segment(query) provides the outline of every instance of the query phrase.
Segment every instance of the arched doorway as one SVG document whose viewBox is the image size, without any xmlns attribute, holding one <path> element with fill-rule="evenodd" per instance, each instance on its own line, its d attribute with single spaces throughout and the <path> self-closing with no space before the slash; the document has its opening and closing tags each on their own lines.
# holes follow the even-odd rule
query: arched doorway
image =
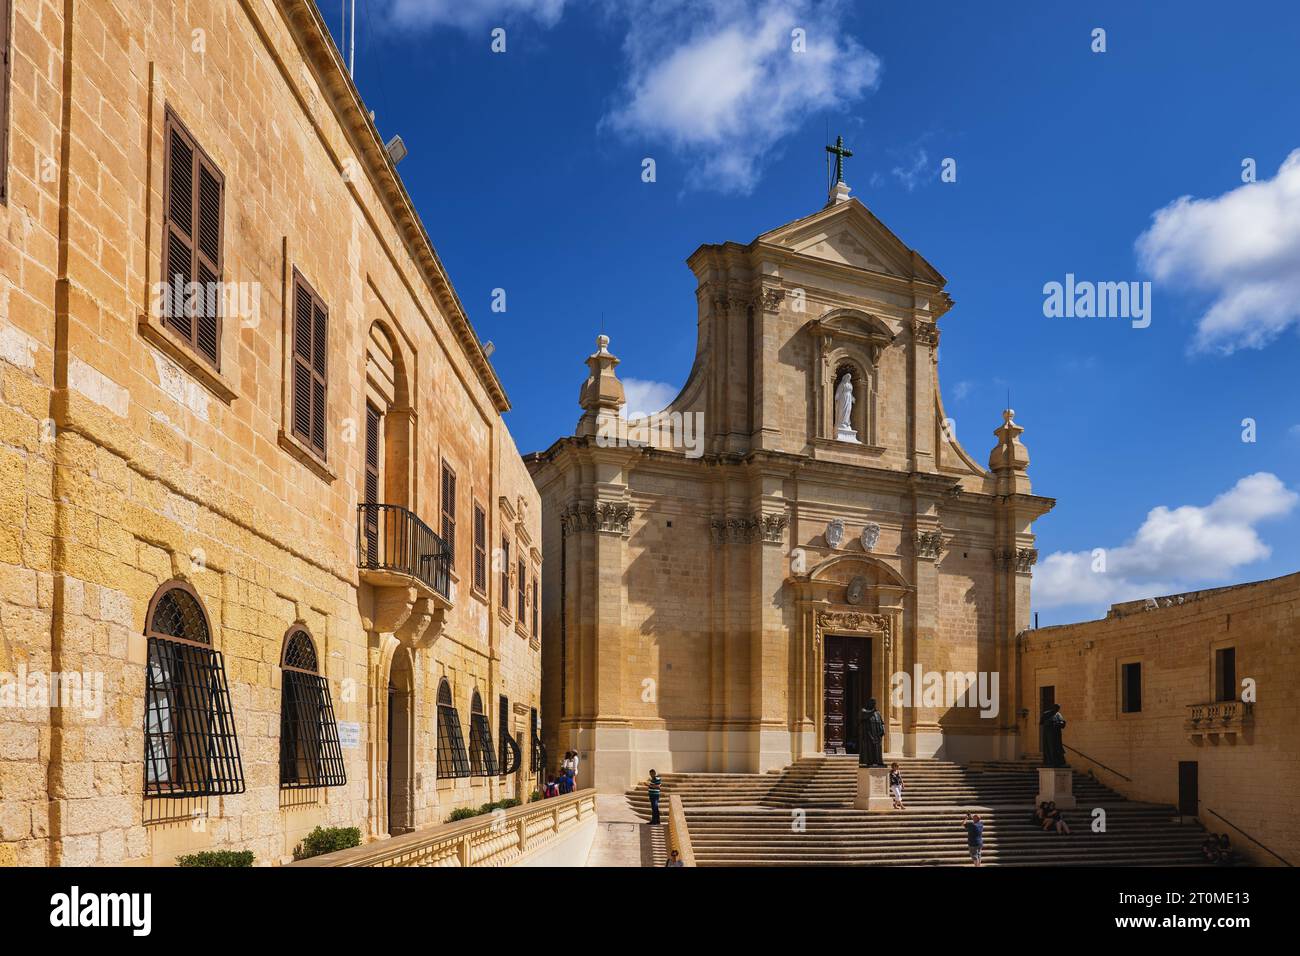
<svg viewBox="0 0 1300 956">
<path fill-rule="evenodd" d="M 412 777 L 414 725 L 413 702 L 413 675 L 409 650 L 400 647 L 394 654 L 389 673 L 387 693 L 387 830 L 391 836 L 414 830 L 413 781 Z"/>
</svg>

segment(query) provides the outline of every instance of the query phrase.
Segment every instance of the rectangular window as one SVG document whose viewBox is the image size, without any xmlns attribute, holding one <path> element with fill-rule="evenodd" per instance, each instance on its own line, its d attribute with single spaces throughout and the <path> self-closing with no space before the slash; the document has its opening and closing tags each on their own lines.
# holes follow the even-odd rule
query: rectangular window
<svg viewBox="0 0 1300 956">
<path fill-rule="evenodd" d="M 534 576 L 532 586 L 532 637 L 535 639 L 539 637 L 539 582 Z"/>
<path fill-rule="evenodd" d="M 7 203 L 8 198 L 7 177 L 8 136 L 10 96 L 10 31 L 11 7 L 10 0 L 0 0 L 0 56 L 2 60 L 3 75 L 0 79 L 0 203 Z"/>
<path fill-rule="evenodd" d="M 511 606 L 510 599 L 510 578 L 511 574 L 510 545 L 509 539 L 503 536 L 501 543 L 501 606 L 508 612 Z"/>
<path fill-rule="evenodd" d="M 456 493 L 456 473 L 443 461 L 441 472 L 441 535 L 447 547 L 448 559 L 454 569 L 455 562 Z"/>
<path fill-rule="evenodd" d="M 1122 664 L 1121 671 L 1122 693 L 1122 713 L 1137 713 L 1142 711 L 1141 662 Z"/>
<path fill-rule="evenodd" d="M 224 177 L 169 107 L 165 114 L 165 156 L 161 275 L 168 288 L 162 303 L 162 321 L 210 365 L 219 370 L 222 323 L 222 266 Z"/>
<path fill-rule="evenodd" d="M 327 334 L 328 308 L 295 267 L 293 274 L 293 303 L 292 432 L 295 437 L 312 448 L 322 459 L 326 458 L 327 370 Z"/>
<path fill-rule="evenodd" d="M 521 558 L 518 562 L 517 569 L 517 614 L 518 624 L 522 627 L 526 625 L 527 615 L 527 603 L 526 570 L 525 562 Z"/>
<path fill-rule="evenodd" d="M 486 593 L 486 572 L 487 568 L 486 551 L 486 513 L 476 502 L 474 506 L 473 549 L 473 587 L 480 592 Z"/>
<path fill-rule="evenodd" d="M 1215 655 L 1215 700 L 1222 702 L 1237 700 L 1238 688 L 1236 674 L 1235 647 L 1216 648 Z"/>
</svg>

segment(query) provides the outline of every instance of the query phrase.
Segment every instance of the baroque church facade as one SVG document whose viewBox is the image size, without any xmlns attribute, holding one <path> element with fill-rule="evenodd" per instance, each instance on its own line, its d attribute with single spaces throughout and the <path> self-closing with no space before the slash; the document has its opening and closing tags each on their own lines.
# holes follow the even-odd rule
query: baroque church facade
<svg viewBox="0 0 1300 956">
<path fill-rule="evenodd" d="M 1017 681 L 1017 635 L 1028 626 L 1035 521 L 1055 503 L 1031 492 L 1021 426 L 1005 411 L 987 469 L 961 446 L 945 413 L 938 380 L 939 322 L 952 306 L 942 275 L 890 231 L 839 181 L 826 207 L 752 240 L 700 246 L 687 261 L 698 280 L 698 342 L 695 363 L 678 397 L 642 428 L 626 420 L 617 360 L 603 335 L 589 359 L 576 433 L 525 459 L 541 496 L 543 535 L 543 736 L 551 753 L 578 750 L 596 788 L 616 792 L 657 771 L 762 772 L 823 752 L 857 752 L 857 714 L 874 697 L 887 725 L 887 754 L 967 759 L 1016 757 L 1037 739 Z M 975 707 L 976 687 L 953 699 L 972 678 L 989 700 Z"/>
</svg>

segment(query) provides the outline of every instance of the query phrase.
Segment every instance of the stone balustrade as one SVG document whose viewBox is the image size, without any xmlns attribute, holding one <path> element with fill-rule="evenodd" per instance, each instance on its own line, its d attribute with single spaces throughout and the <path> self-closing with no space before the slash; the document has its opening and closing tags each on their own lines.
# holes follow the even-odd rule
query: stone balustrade
<svg viewBox="0 0 1300 956">
<path fill-rule="evenodd" d="M 1235 735 L 1253 727 L 1253 705 L 1239 700 L 1229 700 L 1192 704 L 1187 706 L 1188 715 L 1184 725 L 1190 739 L 1216 735 Z"/>
<path fill-rule="evenodd" d="M 557 843 L 596 814 L 595 789 L 584 789 L 569 794 L 434 827 L 293 863 L 293 867 L 476 867 L 513 865 L 526 857 Z"/>
<path fill-rule="evenodd" d="M 684 866 L 693 867 L 697 865 L 687 826 L 682 798 L 675 794 L 669 794 L 669 824 L 668 828 L 669 850 L 676 849 Z"/>
</svg>

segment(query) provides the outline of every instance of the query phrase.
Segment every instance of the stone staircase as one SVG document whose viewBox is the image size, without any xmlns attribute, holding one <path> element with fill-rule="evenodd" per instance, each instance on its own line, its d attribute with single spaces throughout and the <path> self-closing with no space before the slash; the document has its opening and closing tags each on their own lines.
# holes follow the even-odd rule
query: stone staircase
<svg viewBox="0 0 1300 956">
<path fill-rule="evenodd" d="M 852 755 L 820 755 L 801 759 L 781 770 L 764 774 L 724 773 L 673 773 L 662 775 L 664 793 L 680 794 L 686 807 L 725 806 L 749 806 L 853 809 L 856 789 L 857 757 Z M 898 762 L 905 781 L 904 803 L 907 807 L 942 806 L 992 807 L 1001 805 L 1032 806 L 1037 790 L 1036 767 L 1022 762 L 987 762 L 965 766 L 944 760 L 899 757 L 888 762 Z M 1089 806 L 1123 799 L 1089 776 L 1075 775 L 1075 793 L 1079 800 Z M 637 812 L 648 818 L 650 808 L 643 783 L 626 795 Z"/>
<path fill-rule="evenodd" d="M 1073 832 L 1069 836 L 1043 832 L 1029 820 L 1037 785 L 1036 765 L 1025 762 L 978 762 L 967 766 L 926 758 L 896 758 L 904 777 L 906 812 L 869 814 L 853 809 L 857 764 L 856 756 L 814 756 L 767 774 L 684 773 L 663 775 L 663 793 L 680 795 L 699 866 L 953 865 L 969 862 L 962 820 L 967 809 L 977 809 L 985 823 L 984 863 L 1009 865 L 1197 865 L 1200 861 L 1199 846 L 1206 833 L 1194 822 L 1178 823 L 1173 807 L 1129 802 L 1088 775 L 1076 773 L 1074 790 L 1080 806 L 1064 815 Z M 643 784 L 627 793 L 630 806 L 645 819 L 649 818 L 648 798 Z M 1092 832 L 1092 810 L 1097 806 L 1106 809 L 1106 832 Z"/>
</svg>

